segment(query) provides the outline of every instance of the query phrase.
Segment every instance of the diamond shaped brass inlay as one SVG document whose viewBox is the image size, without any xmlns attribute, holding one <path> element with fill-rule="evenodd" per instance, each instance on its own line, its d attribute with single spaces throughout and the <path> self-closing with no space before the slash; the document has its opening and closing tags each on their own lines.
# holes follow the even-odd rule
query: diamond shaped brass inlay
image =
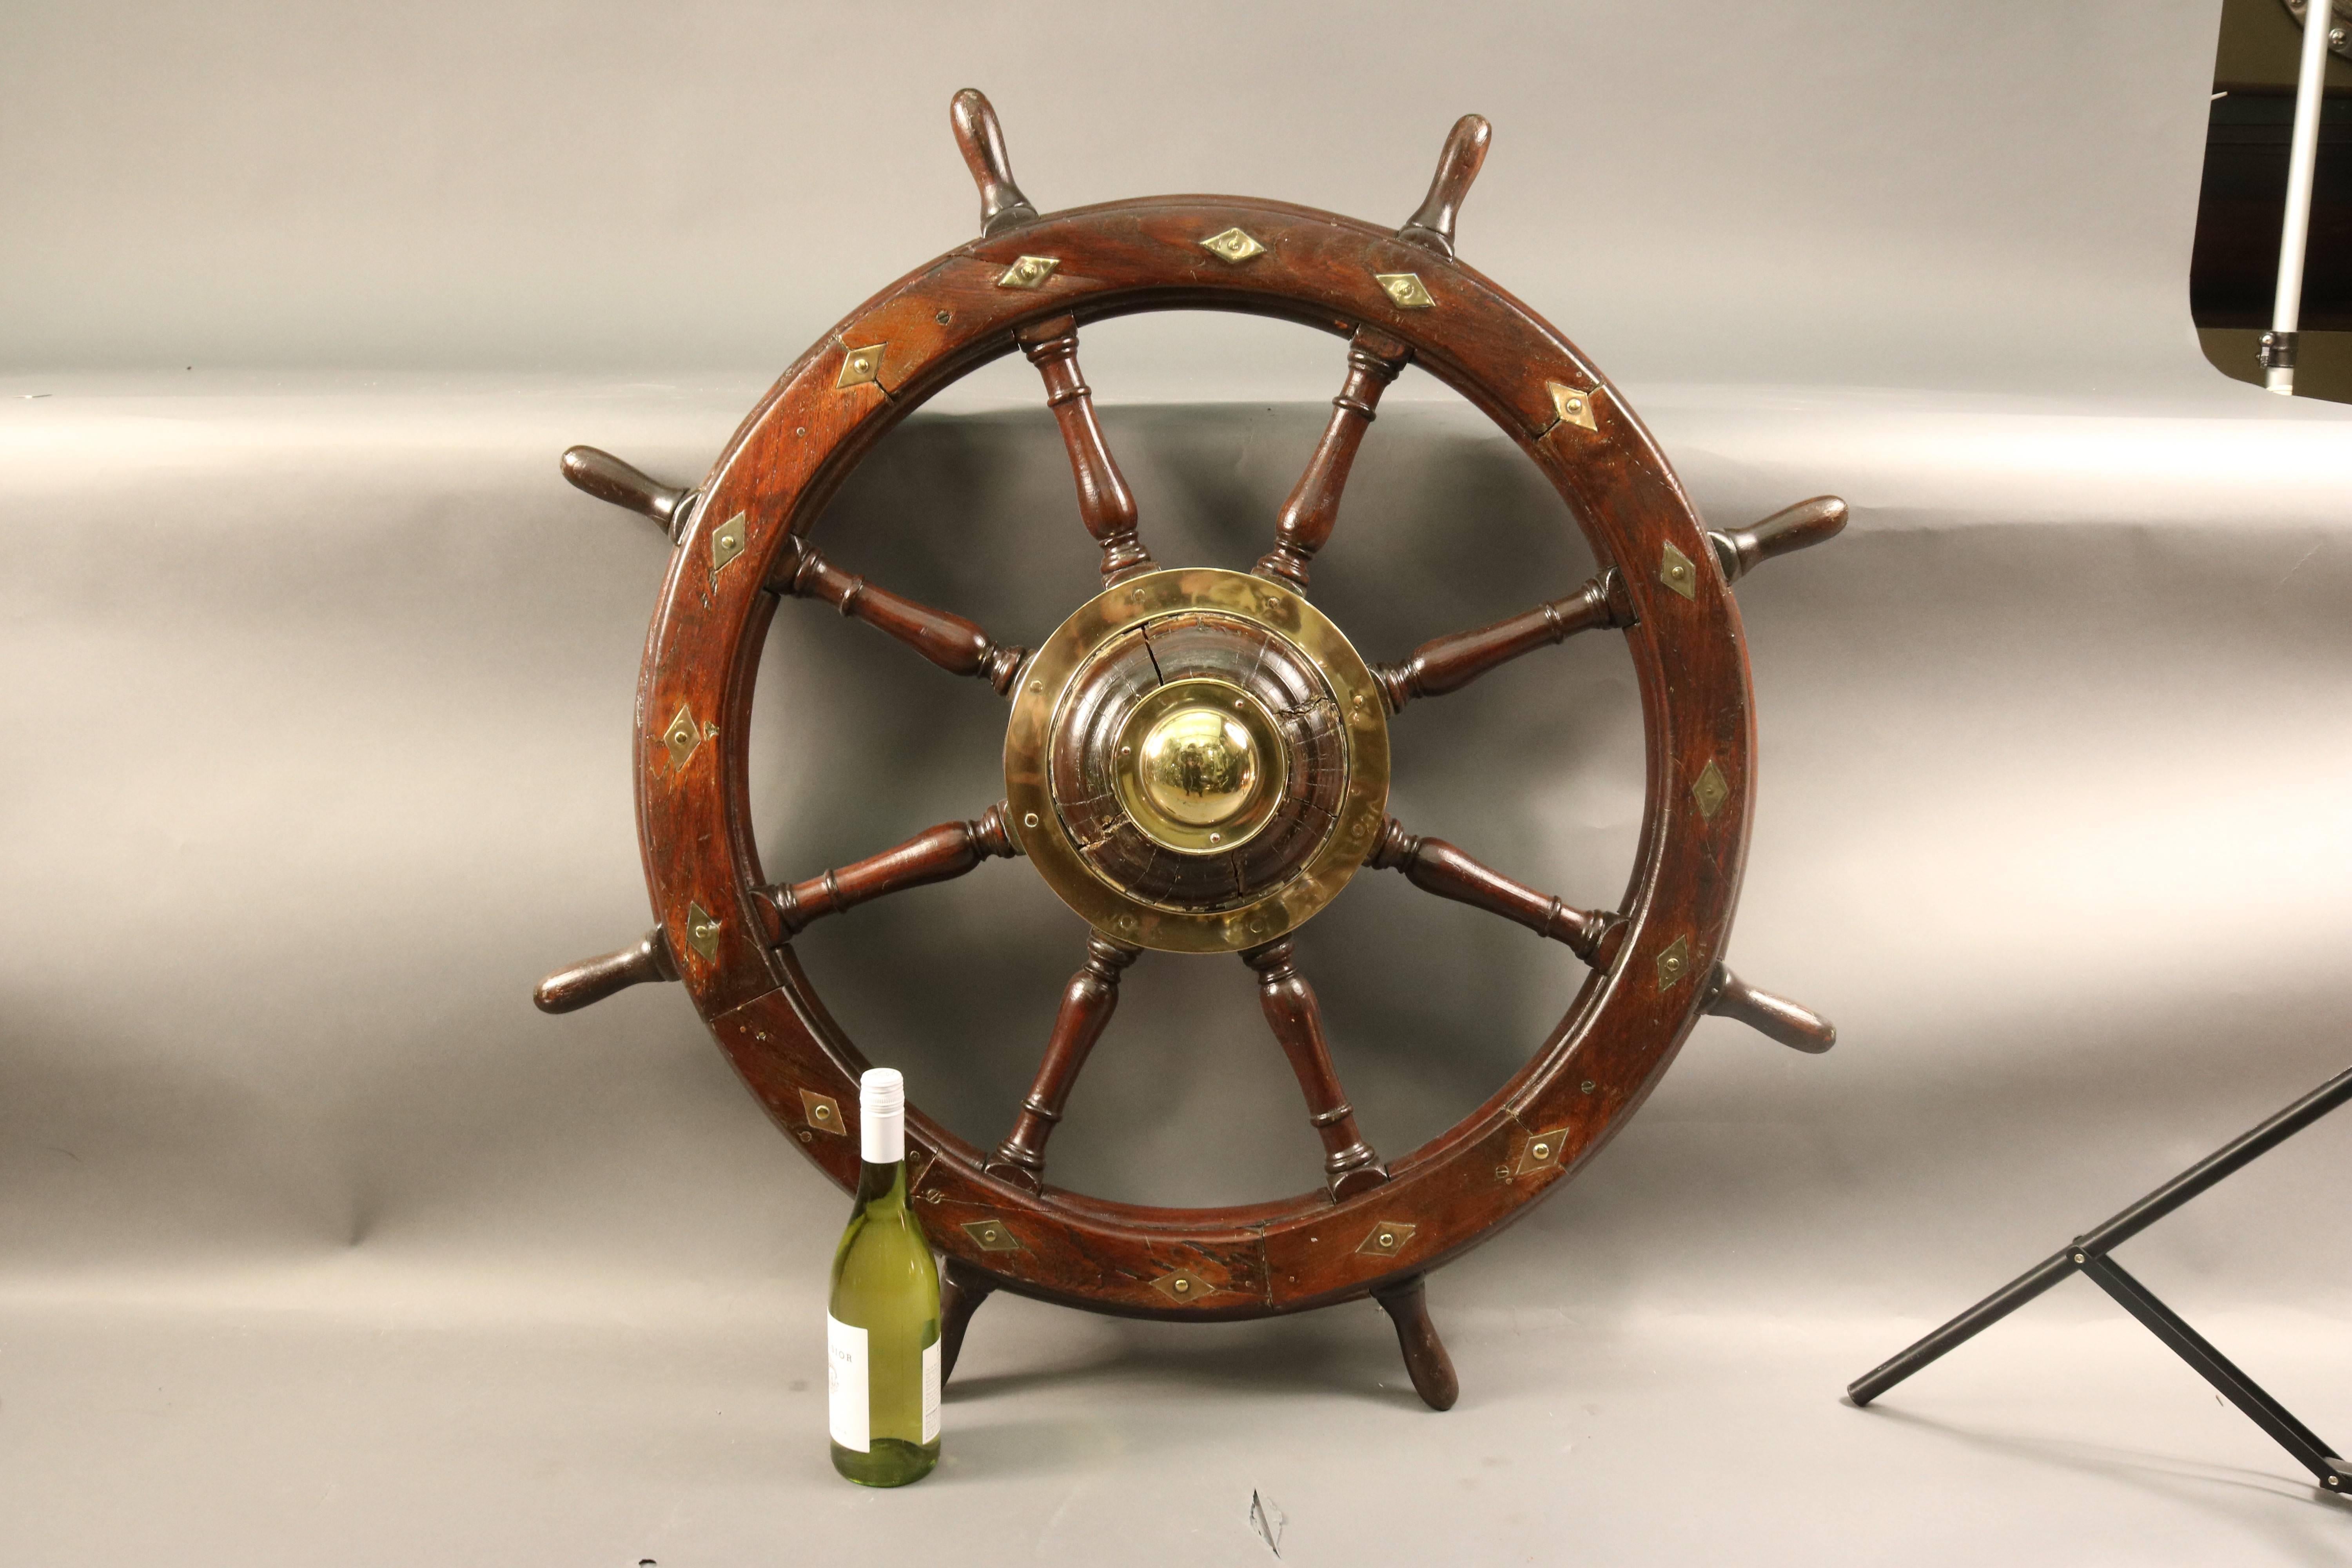
<svg viewBox="0 0 2352 1568">
<path fill-rule="evenodd" d="M 1597 430 L 1593 404 L 1593 394 L 1556 382 L 1547 382 L 1546 386 L 1559 421 L 1580 426 L 1589 431 Z"/>
<path fill-rule="evenodd" d="M 836 389 L 842 389 L 877 383 L 886 342 L 861 347 L 845 346 L 845 357 L 836 382 Z"/>
<path fill-rule="evenodd" d="M 1059 266 L 1059 258 L 1025 255 L 1017 258 L 996 280 L 996 286 L 1003 289 L 1030 290 L 1039 289 Z"/>
<path fill-rule="evenodd" d="M 964 1223 L 961 1228 L 982 1250 L 989 1252 L 1013 1252 L 1024 1250 L 1021 1242 L 1007 1226 L 998 1220 L 979 1220 Z"/>
<path fill-rule="evenodd" d="M 713 532 L 710 542 L 711 570 L 714 576 L 742 553 L 747 542 L 747 519 L 745 513 L 738 512 Z"/>
<path fill-rule="evenodd" d="M 1671 591 L 1688 600 L 1695 600 L 1697 583 L 1697 574 L 1692 560 L 1670 542 L 1664 546 L 1658 575 L 1659 581 Z"/>
<path fill-rule="evenodd" d="M 1183 1304 L 1190 1304 L 1214 1293 L 1216 1288 L 1204 1279 L 1188 1268 L 1179 1268 L 1152 1281 L 1152 1287 L 1172 1300 Z"/>
<path fill-rule="evenodd" d="M 1656 961 L 1659 991 L 1664 992 L 1675 986 L 1691 968 L 1693 959 L 1687 937 L 1678 938 L 1659 954 Z"/>
<path fill-rule="evenodd" d="M 1417 1224 L 1383 1221 L 1376 1225 L 1356 1249 L 1358 1254 L 1382 1257 L 1393 1257 L 1401 1252 L 1417 1231 Z"/>
<path fill-rule="evenodd" d="M 846 1135 L 846 1129 L 839 1104 L 834 1098 L 803 1089 L 801 1092 L 805 1121 L 813 1130 L 835 1135 Z"/>
<path fill-rule="evenodd" d="M 1524 1175 L 1538 1170 L 1559 1166 L 1570 1129 L 1563 1127 L 1532 1134 L 1523 1148 L 1515 1173 Z"/>
<path fill-rule="evenodd" d="M 690 902 L 688 913 L 686 935 L 688 946 L 707 961 L 715 959 L 722 924 L 697 902 Z"/>
<path fill-rule="evenodd" d="M 1728 784 L 1717 763 L 1711 759 L 1706 763 L 1693 784 L 1691 793 L 1702 818 L 1710 820 L 1720 809 L 1730 793 Z"/>
<path fill-rule="evenodd" d="M 667 751 L 674 769 L 682 768 L 704 739 L 702 730 L 696 723 L 688 705 L 682 705 L 663 733 L 663 742 Z"/>
<path fill-rule="evenodd" d="M 1266 247 L 1237 226 L 1199 242 L 1202 247 L 1229 264 L 1240 265 L 1265 253 Z"/>
<path fill-rule="evenodd" d="M 1387 295 L 1393 305 L 1400 310 L 1421 310 L 1433 308 L 1436 302 L 1416 273 L 1406 272 L 1391 274 L 1374 274 L 1374 279 Z"/>
</svg>

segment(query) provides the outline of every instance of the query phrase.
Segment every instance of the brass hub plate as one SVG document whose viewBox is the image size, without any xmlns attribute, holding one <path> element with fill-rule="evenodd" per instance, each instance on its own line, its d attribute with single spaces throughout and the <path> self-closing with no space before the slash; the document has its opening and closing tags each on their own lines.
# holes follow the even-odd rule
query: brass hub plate
<svg viewBox="0 0 2352 1568">
<path fill-rule="evenodd" d="M 1073 910 L 1108 936 L 1157 951 L 1231 952 L 1273 941 L 1297 928 L 1337 895 L 1370 851 L 1385 818 L 1390 764 L 1385 703 L 1364 661 L 1328 617 L 1286 587 L 1244 573 L 1200 568 L 1156 572 L 1108 588 L 1058 627 L 1024 668 L 1008 726 L 1004 764 L 1013 831 L 1045 880 Z M 1169 668 L 1144 691 L 1105 690 L 1101 675 L 1130 643 L 1149 644 L 1163 626 Z M 1252 669 L 1240 674 L 1181 662 L 1173 650 L 1203 643 L 1206 631 L 1251 654 Z M 1117 876 L 1102 854 L 1105 821 L 1155 862 L 1144 876 Z M 1070 759 L 1099 737 L 1118 749 L 1101 792 L 1075 779 Z M 1257 665 L 1294 673 L 1290 688 L 1248 689 Z M 1222 880 L 1215 897 L 1192 890 Z"/>
</svg>

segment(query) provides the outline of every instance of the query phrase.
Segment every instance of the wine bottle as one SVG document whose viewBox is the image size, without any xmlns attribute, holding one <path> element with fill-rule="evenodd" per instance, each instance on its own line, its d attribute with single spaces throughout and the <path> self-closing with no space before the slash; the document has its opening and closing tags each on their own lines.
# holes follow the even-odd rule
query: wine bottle
<svg viewBox="0 0 2352 1568">
<path fill-rule="evenodd" d="M 856 1204 L 832 1264 L 828 1321 L 828 1384 L 832 1459 L 839 1474 L 864 1486 L 890 1487 L 911 1483 L 932 1471 L 940 1452 L 940 1284 L 931 1248 L 908 1200 L 904 1154 L 904 1085 L 897 1069 L 873 1068 L 862 1074 L 859 1097 L 862 1163 Z"/>
</svg>

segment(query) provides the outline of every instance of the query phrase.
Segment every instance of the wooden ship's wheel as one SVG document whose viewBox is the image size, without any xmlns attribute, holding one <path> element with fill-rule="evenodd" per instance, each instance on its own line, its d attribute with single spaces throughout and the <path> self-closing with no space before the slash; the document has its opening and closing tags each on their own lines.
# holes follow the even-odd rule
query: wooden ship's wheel
<svg viewBox="0 0 2352 1568">
<path fill-rule="evenodd" d="M 982 237 L 915 270 L 851 314 L 781 376 L 695 490 L 670 489 L 593 447 L 567 451 L 562 469 L 579 488 L 650 516 L 676 545 L 644 657 L 636 703 L 635 799 L 656 927 L 637 943 L 542 981 L 538 1005 L 566 1012 L 643 980 L 680 981 L 754 1096 L 822 1170 L 854 1188 L 856 1079 L 866 1062 L 815 995 L 792 948 L 796 932 L 880 896 L 966 874 L 992 858 L 1024 858 L 1089 929 L 1028 1095 L 994 1150 L 974 1147 L 908 1108 L 910 1186 L 944 1260 L 943 1360 L 950 1372 L 973 1309 L 998 1288 L 1096 1311 L 1162 1319 L 1242 1320 L 1374 1297 L 1391 1315 L 1417 1392 L 1443 1410 L 1458 1384 L 1425 1309 L 1423 1279 L 1574 1173 L 1646 1097 L 1702 1013 L 1732 1015 L 1798 1050 L 1827 1050 L 1835 1033 L 1812 1012 L 1748 986 L 1722 963 L 1743 867 L 1754 791 L 1751 681 L 1731 584 L 1763 560 L 1837 533 L 1844 503 L 1819 497 L 1736 533 L 1706 531 L 1654 442 L 1613 387 L 1554 329 L 1454 256 L 1454 216 L 1486 153 L 1487 122 L 1469 115 L 1454 125 L 1423 206 L 1396 231 L 1283 203 L 1226 197 L 1141 198 L 1041 216 L 1015 186 L 993 110 L 967 89 L 950 117 L 982 196 Z M 766 880 L 747 810 L 749 721 L 763 633 L 784 598 L 818 599 L 1010 699 L 1003 801 L 858 862 L 786 883 Z M 1032 652 L 852 575 L 808 540 L 825 500 L 883 434 L 956 378 L 1017 349 L 1036 367 L 1066 447 L 1105 586 Z M 1633 874 L 1615 910 L 1583 910 L 1521 884 L 1386 815 L 1391 724 L 1406 707 L 1570 637 L 1607 628 L 1625 637 L 1645 722 L 1646 800 Z M 1434 639 L 1395 663 L 1369 664 L 1308 597 L 1310 563 L 1332 535 L 1345 480 L 1384 389 L 1412 363 L 1454 388 L 1514 438 L 1565 500 L 1603 569 L 1576 590 L 1494 625 Z M 1368 868 L 1513 921 L 1565 947 L 1591 971 L 1559 1024 L 1515 1076 L 1458 1125 L 1410 1153 L 1383 1159 L 1360 1131 L 1328 1054 L 1315 992 L 1294 961 L 1293 934 Z M 1232 1208 L 1160 1208 L 1109 1202 L 1048 1184 L 1046 1150 L 1076 1075 L 1115 1010 L 1122 972 L 1144 951 L 1240 955 L 1326 1150 L 1323 1186 L 1305 1194 Z M 1327 427 L 1254 568 L 1167 567 L 1154 560 L 1076 362 L 1080 327 L 1115 314 L 1205 308 L 1282 318 L 1347 338 L 1347 371 Z"/>
</svg>

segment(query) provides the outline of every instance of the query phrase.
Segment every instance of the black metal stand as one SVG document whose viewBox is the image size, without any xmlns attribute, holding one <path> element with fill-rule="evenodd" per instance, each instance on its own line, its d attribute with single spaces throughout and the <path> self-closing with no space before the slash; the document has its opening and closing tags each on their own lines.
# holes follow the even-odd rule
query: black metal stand
<svg viewBox="0 0 2352 1568">
<path fill-rule="evenodd" d="M 2107 1256 L 2114 1248 L 2336 1108 L 2352 1100 L 2352 1068 L 2340 1074 L 2105 1223 L 1851 1384 L 1848 1397 L 1860 1407 L 2077 1271 L 2086 1275 L 2281 1445 L 2330 1491 L 2352 1496 L 2352 1466 Z"/>
</svg>

